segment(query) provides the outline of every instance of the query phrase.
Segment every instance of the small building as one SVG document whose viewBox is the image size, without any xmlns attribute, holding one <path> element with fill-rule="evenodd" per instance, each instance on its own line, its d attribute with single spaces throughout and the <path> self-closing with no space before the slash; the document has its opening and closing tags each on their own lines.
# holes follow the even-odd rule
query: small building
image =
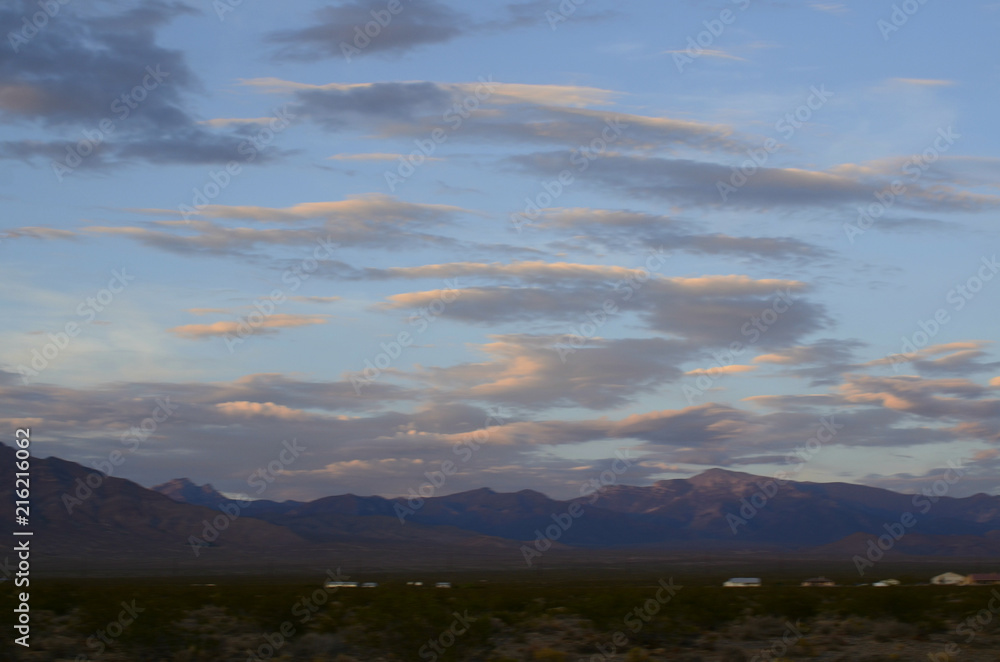
<svg viewBox="0 0 1000 662">
<path fill-rule="evenodd" d="M 836 586 L 834 581 L 824 577 L 815 577 L 804 580 L 801 584 L 801 586 L 816 587 L 831 587 Z"/>
<path fill-rule="evenodd" d="M 326 588 L 356 588 L 360 585 L 358 582 L 342 581 L 328 581 L 325 585 Z"/>
<path fill-rule="evenodd" d="M 423 586 L 423 582 L 421 581 L 408 581 L 407 580 L 406 585 L 411 586 Z"/>
<path fill-rule="evenodd" d="M 952 572 L 946 572 L 933 577 L 932 577 L 930 581 L 932 585 L 959 585 L 965 582 L 966 578 L 965 576 Z"/>
<path fill-rule="evenodd" d="M 966 577 L 962 585 L 1000 585 L 1000 573 L 984 573 L 980 574 L 971 574 Z"/>
<path fill-rule="evenodd" d="M 450 582 L 437 582 L 435 585 L 436 588 L 445 588 L 449 589 L 453 587 L 452 586 Z"/>
<path fill-rule="evenodd" d="M 376 582 L 366 582 L 361 584 L 362 589 L 363 588 L 374 588 L 378 587 L 378 583 Z"/>
<path fill-rule="evenodd" d="M 757 587 L 761 586 L 761 580 L 757 578 L 736 577 L 738 578 L 732 578 L 725 582 L 724 582 L 723 586 L 728 587 Z"/>
<path fill-rule="evenodd" d="M 882 587 L 897 586 L 901 584 L 900 580 L 890 579 L 885 579 L 887 580 L 882 580 L 878 582 L 873 583 L 872 586 L 877 587 Z"/>
</svg>

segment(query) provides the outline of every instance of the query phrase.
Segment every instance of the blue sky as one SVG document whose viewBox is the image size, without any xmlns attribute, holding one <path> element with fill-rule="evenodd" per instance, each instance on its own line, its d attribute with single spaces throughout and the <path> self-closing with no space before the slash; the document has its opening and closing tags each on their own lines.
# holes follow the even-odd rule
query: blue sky
<svg viewBox="0 0 1000 662">
<path fill-rule="evenodd" d="M 439 495 L 484 486 L 572 497 L 622 452 L 635 460 L 619 481 L 639 485 L 719 467 L 804 480 L 858 482 L 909 491 L 927 488 L 952 461 L 970 468 L 953 495 L 995 491 L 1000 454 L 1000 367 L 996 353 L 998 145 L 993 94 L 1000 73 L 992 47 L 1000 16 L 998 3 L 674 2 L 527 1 L 466 6 L 440 1 L 299 2 L 292 5 L 74 0 L 44 16 L 36 3 L 9 3 L 0 13 L 5 42 L 0 52 L 0 271 L 4 325 L 0 337 L 0 417 L 7 428 L 30 424 L 40 452 L 103 467 L 116 449 L 114 473 L 149 486 L 182 475 L 237 494 L 256 470 L 271 467 L 266 498 L 312 498 L 337 493 L 404 495 L 435 478 Z M 285 440 L 307 448 L 290 462 L 279 459 Z M 811 442 L 807 462 L 788 455 Z"/>
</svg>

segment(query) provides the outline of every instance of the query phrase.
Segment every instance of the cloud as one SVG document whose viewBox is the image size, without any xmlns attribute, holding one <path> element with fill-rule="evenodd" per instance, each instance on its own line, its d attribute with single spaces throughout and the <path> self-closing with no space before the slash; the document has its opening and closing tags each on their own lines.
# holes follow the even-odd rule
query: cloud
<svg viewBox="0 0 1000 662">
<path fill-rule="evenodd" d="M 283 208 L 252 206 L 206 205 L 193 214 L 207 220 L 159 221 L 144 226 L 89 226 L 85 231 L 98 234 L 124 236 L 158 249 L 184 254 L 233 255 L 245 256 L 247 252 L 264 246 L 357 247 L 392 249 L 411 248 L 416 244 L 451 247 L 460 245 L 456 240 L 426 231 L 450 225 L 457 216 L 476 213 L 455 206 L 406 202 L 381 194 L 351 196 L 346 200 L 302 203 Z M 227 222 L 252 221 L 257 227 L 231 227 Z M 144 213 L 161 215 L 165 212 L 180 216 L 178 211 L 151 209 Z"/>
<path fill-rule="evenodd" d="M 324 304 L 333 303 L 341 300 L 343 297 L 335 296 L 294 296 L 289 299 L 298 302 Z"/>
<path fill-rule="evenodd" d="M 591 144 L 595 140 L 611 141 L 615 148 L 662 150 L 685 148 L 734 152 L 751 146 L 728 126 L 677 118 L 644 116 L 614 111 L 614 101 L 620 94 L 609 90 L 581 86 L 535 85 L 493 81 L 491 77 L 468 83 L 416 81 L 313 85 L 272 78 L 249 79 L 242 82 L 263 92 L 291 95 L 290 112 L 330 131 L 374 131 L 377 138 L 427 138 L 435 129 L 458 136 L 461 140 L 503 144 L 514 142 L 563 146 L 572 149 Z"/>
<path fill-rule="evenodd" d="M 892 81 L 903 84 L 926 87 L 931 87 L 950 86 L 955 84 L 955 82 L 950 80 L 936 79 L 897 78 L 893 78 Z"/>
<path fill-rule="evenodd" d="M 325 315 L 272 314 L 263 318 L 261 322 L 253 324 L 243 320 L 229 321 L 221 321 L 210 324 L 194 324 L 175 327 L 167 330 L 171 333 L 180 337 L 190 339 L 201 339 L 213 337 L 245 336 L 247 327 L 251 329 L 251 333 L 259 333 L 264 334 L 275 333 L 280 329 L 293 328 L 328 323 Z"/>
<path fill-rule="evenodd" d="M 699 232 L 697 226 L 667 216 L 621 210 L 574 208 L 547 209 L 527 227 L 540 231 L 556 231 L 573 234 L 576 241 L 570 243 L 574 246 L 595 244 L 607 250 L 625 247 L 643 247 L 666 251 L 680 251 L 700 255 L 731 255 L 749 259 L 761 258 L 770 259 L 808 258 L 816 259 L 830 256 L 828 251 L 791 237 L 751 237 Z"/>
<path fill-rule="evenodd" d="M 80 169 L 105 168 L 135 162 L 212 164 L 234 160 L 247 137 L 237 132 L 219 136 L 203 127 L 189 108 L 189 94 L 202 91 L 202 85 L 181 51 L 166 48 L 158 44 L 157 33 L 177 17 L 200 12 L 183 3 L 154 0 L 140 4 L 127 2 L 116 6 L 115 13 L 101 13 L 92 3 L 61 5 L 61 13 L 27 43 L 0 51 L 0 122 L 22 126 L 40 126 L 59 138 L 46 140 L 17 140 L 0 142 L 0 158 L 61 163 L 67 168 L 58 175 Z M 16 1 L 0 10 L 0 25 L 19 25 L 21 17 L 38 11 L 37 3 Z M 96 147 L 77 164 L 68 157 L 67 149 L 79 143 L 81 130 L 95 137 Z M 275 149 L 260 155 L 259 163 L 278 156 L 281 152 Z"/>
<path fill-rule="evenodd" d="M 349 161 L 394 161 L 400 158 L 405 158 L 405 155 L 394 153 L 364 153 L 350 154 L 342 153 L 327 157 L 328 160 Z"/>
<path fill-rule="evenodd" d="M 215 404 L 215 407 L 225 415 L 234 418 L 255 418 L 259 417 L 276 418 L 288 420 L 304 420 L 310 416 L 304 411 L 268 402 L 262 403 L 258 402 L 236 401 Z"/>
<path fill-rule="evenodd" d="M 822 171 L 793 168 L 759 167 L 743 186 L 723 197 L 719 184 L 729 184 L 733 169 L 720 163 L 681 158 L 670 158 L 607 153 L 590 163 L 584 180 L 623 197 L 665 201 L 673 204 L 700 207 L 728 207 L 763 211 L 783 209 L 812 209 L 839 206 L 855 211 L 856 205 L 875 202 L 874 193 L 889 189 L 894 180 L 905 186 L 905 195 L 895 196 L 895 206 L 904 210 L 973 212 L 1000 207 L 1000 196 L 963 190 L 959 181 L 949 183 L 943 179 L 944 172 L 931 166 L 917 181 L 909 174 L 916 166 L 911 163 L 907 171 L 902 170 L 908 159 L 903 157 L 891 160 L 901 168 L 892 173 L 883 162 L 866 165 L 846 164 Z M 537 152 L 508 158 L 510 163 L 532 176 L 553 177 L 572 166 L 565 152 Z"/>
<path fill-rule="evenodd" d="M 701 49 L 698 54 L 698 56 L 705 56 L 720 59 L 724 59 L 738 61 L 746 61 L 746 59 L 738 56 L 733 55 L 722 50 L 714 49 Z M 688 54 L 688 50 L 669 50 L 663 52 L 666 54 Z"/>
<path fill-rule="evenodd" d="M 474 24 L 469 16 L 436 0 L 425 0 L 397 5 L 402 10 L 390 15 L 385 0 L 350 0 L 314 11 L 308 27 L 274 31 L 267 36 L 268 41 L 279 46 L 277 59 L 307 61 L 333 57 L 346 58 L 348 62 L 362 53 L 400 54 L 423 45 L 443 43 L 462 35 Z M 373 34 L 365 34 L 365 25 L 374 22 Z M 386 16 L 380 23 L 374 16 Z"/>
<path fill-rule="evenodd" d="M 685 372 L 685 376 L 694 376 L 709 375 L 713 376 L 717 374 L 733 374 L 749 372 L 756 370 L 758 366 L 731 364 L 732 365 L 714 367 L 709 369 L 696 369 Z"/>
<path fill-rule="evenodd" d="M 904 375 L 893 377 L 881 377 L 851 374 L 838 390 L 846 402 L 853 403 L 871 404 L 929 419 L 961 421 L 1000 417 L 1000 400 L 986 400 L 981 397 L 990 393 L 988 388 L 962 378 L 942 378 L 930 379 L 912 375 Z"/>
<path fill-rule="evenodd" d="M 812 2 L 809 6 L 813 9 L 820 12 L 834 14 L 838 15 L 847 13 L 850 9 L 844 3 L 832 2 Z"/>
<path fill-rule="evenodd" d="M 464 36 L 483 35 L 543 24 L 545 11 L 551 7 L 547 1 L 531 0 L 504 5 L 499 16 L 480 19 L 454 6 L 435 0 L 423 0 L 419 3 L 403 2 L 394 5 L 383 0 L 346 0 L 314 11 L 307 27 L 278 30 L 267 35 L 267 41 L 277 46 L 276 60 L 311 61 L 329 58 L 344 58 L 348 63 L 365 56 L 397 57 L 422 47 L 446 43 Z M 573 21 L 602 20 L 617 14 L 611 11 L 591 12 L 583 10 Z"/>
<path fill-rule="evenodd" d="M 975 373 L 992 371 L 1000 366 L 1000 362 L 980 362 L 987 354 L 984 350 L 991 345 L 992 341 L 973 340 L 932 345 L 910 353 L 896 353 L 866 363 L 863 367 L 889 365 L 898 371 L 899 364 L 910 363 L 920 374 L 939 374 L 970 375 Z"/>
<path fill-rule="evenodd" d="M 869 474 L 858 479 L 862 484 L 903 493 L 914 494 L 929 490 L 934 493 L 936 482 L 943 480 L 949 485 L 948 497 L 963 497 L 977 494 L 1000 495 L 997 473 L 1000 466 L 994 450 L 980 451 L 971 458 L 956 453 L 950 460 L 951 464 L 964 469 L 959 482 L 954 481 L 954 470 L 952 466 L 944 466 L 932 468 L 921 474 L 899 473 L 889 475 Z"/>
<path fill-rule="evenodd" d="M 260 125 L 268 123 L 273 118 L 269 117 L 258 117 L 256 118 L 217 118 L 200 121 L 197 123 L 215 128 L 222 128 L 232 126 Z"/>
<path fill-rule="evenodd" d="M 842 374 L 866 366 L 855 362 L 854 356 L 857 350 L 867 345 L 863 342 L 851 339 L 834 339 L 828 338 L 815 341 L 807 345 L 799 345 L 781 348 L 773 352 L 759 355 L 753 359 L 754 363 L 772 364 L 787 367 L 775 374 L 782 376 L 809 379 L 811 386 L 832 385 L 840 382 Z"/>
<path fill-rule="evenodd" d="M 360 224 L 366 221 L 383 222 L 401 220 L 405 221 L 440 222 L 446 217 L 459 212 L 470 213 L 463 208 L 448 205 L 408 203 L 384 194 L 354 195 L 345 200 L 301 203 L 285 208 L 275 208 L 259 206 L 206 205 L 197 211 L 198 215 L 206 218 L 250 220 L 264 222 L 296 223 L 300 221 L 321 218 L 326 219 L 331 223 L 345 224 L 349 223 Z"/>
<path fill-rule="evenodd" d="M 29 238 L 47 240 L 72 240 L 76 239 L 80 236 L 74 231 L 53 228 L 33 226 L 23 226 L 25 227 L 12 228 L 2 231 L 2 239 L 9 239 Z"/>
<path fill-rule="evenodd" d="M 412 268 L 387 269 L 376 273 L 403 276 L 442 274 L 467 277 L 482 276 L 513 280 L 514 285 L 464 286 L 460 296 L 442 313 L 446 317 L 472 323 L 492 324 L 544 320 L 581 323 L 588 321 L 586 314 L 610 306 L 613 315 L 623 312 L 638 315 L 649 329 L 670 334 L 709 346 L 729 346 L 733 341 L 765 347 L 784 346 L 807 334 L 831 324 L 822 306 L 800 298 L 809 287 L 803 282 L 779 279 L 754 279 L 740 275 L 712 275 L 692 278 L 651 276 L 648 270 L 560 263 L 525 262 L 505 264 L 461 263 Z M 440 296 L 439 290 L 392 294 L 381 307 L 388 310 L 417 308 L 429 305 Z"/>
<path fill-rule="evenodd" d="M 996 402 L 983 395 L 996 391 L 960 380 L 924 380 L 914 377 L 862 383 L 853 378 L 843 390 L 823 396 L 775 396 L 751 398 L 752 404 L 778 408 L 772 413 L 760 413 L 718 403 L 637 413 L 617 418 L 526 419 L 522 413 L 570 403 L 592 410 L 617 405 L 661 388 L 682 373 L 676 366 L 689 359 L 692 349 L 679 342 L 662 339 L 613 340 L 593 339 L 561 361 L 553 346 L 559 337 L 518 334 L 495 337 L 481 348 L 488 360 L 445 368 L 421 368 L 411 375 L 423 388 L 412 390 L 377 381 L 357 394 L 349 381 L 317 382 L 279 374 L 256 374 L 231 381 L 207 383 L 98 383 L 79 389 L 40 384 L 22 385 L 16 374 L 0 371 L 0 422 L 28 419 L 45 420 L 47 452 L 78 461 L 100 460 L 121 444 L 119 439 L 165 402 L 176 411 L 143 443 L 142 452 L 127 455 L 129 476 L 149 485 L 182 475 L 238 492 L 246 477 L 275 458 L 285 440 L 295 439 L 308 450 L 271 489 L 268 498 L 314 498 L 348 490 L 395 495 L 426 480 L 423 473 L 459 456 L 453 449 L 468 440 L 479 443 L 472 459 L 448 485 L 448 492 L 486 486 L 514 490 L 545 484 L 548 493 L 572 495 L 582 482 L 606 469 L 613 449 L 627 450 L 636 459 L 628 482 L 648 484 L 672 465 L 743 466 L 764 463 L 776 464 L 820 430 L 824 418 L 840 427 L 828 446 L 900 448 L 970 439 L 1000 442 Z M 864 398 L 863 394 L 897 392 L 914 401 L 909 409 L 883 407 L 881 398 Z M 585 460 L 564 458 L 545 449 L 588 448 L 598 441 L 602 449 Z M 331 491 L 329 477 L 354 467 L 348 482 Z M 394 411 L 386 405 L 391 402 L 417 403 L 412 411 Z M 926 410 L 924 400 L 943 411 Z M 483 407 L 465 403 L 482 398 Z"/>
<path fill-rule="evenodd" d="M 232 312 L 232 309 L 220 308 L 191 308 L 186 311 L 192 314 L 202 316 L 202 315 L 217 314 L 227 314 Z"/>
<path fill-rule="evenodd" d="M 478 346 L 478 350 L 491 358 L 487 362 L 462 364 L 445 368 L 424 368 L 417 370 L 414 377 L 436 388 L 449 399 L 474 400 L 512 405 L 530 409 L 577 406 L 592 409 L 602 409 L 627 404 L 639 394 L 653 392 L 659 386 L 677 379 L 682 371 L 676 366 L 691 356 L 691 349 L 681 342 L 656 338 L 612 340 L 592 338 L 578 344 L 569 338 L 561 336 L 510 334 L 491 336 L 493 342 Z"/>
</svg>

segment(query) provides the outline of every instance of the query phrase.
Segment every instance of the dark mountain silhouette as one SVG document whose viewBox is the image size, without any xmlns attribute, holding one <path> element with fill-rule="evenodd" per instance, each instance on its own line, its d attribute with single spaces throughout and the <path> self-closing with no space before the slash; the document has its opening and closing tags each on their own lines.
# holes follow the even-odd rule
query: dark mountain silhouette
<svg viewBox="0 0 1000 662">
<path fill-rule="evenodd" d="M 125 479 L 103 476 L 81 465 L 54 457 L 31 460 L 31 526 L 41 566 L 66 572 L 156 569 L 258 568 L 263 564 L 335 566 L 337 557 L 388 567 L 430 565 L 458 556 L 463 562 L 524 567 L 520 549 L 542 535 L 552 537 L 552 558 L 613 560 L 624 555 L 673 555 L 704 551 L 849 559 L 865 552 L 869 539 L 885 534 L 909 512 L 913 520 L 891 552 L 915 556 L 994 556 L 1000 553 L 1000 497 L 981 494 L 964 498 L 912 496 L 876 488 L 841 483 L 777 482 L 745 473 L 714 469 L 688 479 L 663 480 L 647 487 L 612 485 L 591 496 L 562 501 L 531 490 L 502 494 L 487 488 L 413 501 L 347 494 L 303 502 L 232 502 L 209 485 L 200 486 L 181 478 L 148 489 Z M 0 487 L 9 494 L 14 484 L 14 452 L 0 443 Z M 14 527 L 11 509 L 0 511 L 0 526 Z"/>
<path fill-rule="evenodd" d="M 284 526 L 310 541 L 333 539 L 347 526 L 355 530 L 364 518 L 389 518 L 431 527 L 450 526 L 484 535 L 518 541 L 532 541 L 572 505 L 578 503 L 584 514 L 559 535 L 559 544 L 590 548 L 628 547 L 777 549 L 794 550 L 828 549 L 832 553 L 840 542 L 861 536 L 858 548 L 863 551 L 868 537 L 882 535 L 908 511 L 916 523 L 904 529 L 911 540 L 898 549 L 912 548 L 916 554 L 961 554 L 964 548 L 1000 550 L 1000 498 L 980 494 L 965 498 L 906 495 L 878 488 L 842 483 L 782 482 L 741 472 L 713 469 L 688 479 L 663 480 L 646 487 L 609 485 L 595 495 L 561 502 L 531 490 L 502 494 L 486 488 L 426 499 L 417 507 L 401 498 L 365 497 L 350 494 L 323 498 L 309 503 L 256 501 L 246 509 L 246 515 Z"/>
</svg>

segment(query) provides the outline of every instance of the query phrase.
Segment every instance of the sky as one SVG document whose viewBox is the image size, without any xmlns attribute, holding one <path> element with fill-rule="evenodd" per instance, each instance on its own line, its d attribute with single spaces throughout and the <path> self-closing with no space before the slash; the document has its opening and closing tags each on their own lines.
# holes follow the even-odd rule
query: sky
<svg viewBox="0 0 1000 662">
<path fill-rule="evenodd" d="M 471 3 L 419 0 L 316 2 L 16 0 L 0 8 L 0 316 L 0 436 L 30 426 L 36 456 L 55 455 L 148 486 L 181 477 L 259 499 L 313 499 L 332 494 L 439 495 L 479 488 L 575 497 L 596 479 L 640 486 L 720 468 L 805 481 L 844 481 L 910 492 L 928 489 L 951 467 L 962 468 L 947 494 L 1000 493 L 1000 368 L 997 346 L 1000 132 L 996 128 L 998 2 L 553 0 Z"/>
</svg>

